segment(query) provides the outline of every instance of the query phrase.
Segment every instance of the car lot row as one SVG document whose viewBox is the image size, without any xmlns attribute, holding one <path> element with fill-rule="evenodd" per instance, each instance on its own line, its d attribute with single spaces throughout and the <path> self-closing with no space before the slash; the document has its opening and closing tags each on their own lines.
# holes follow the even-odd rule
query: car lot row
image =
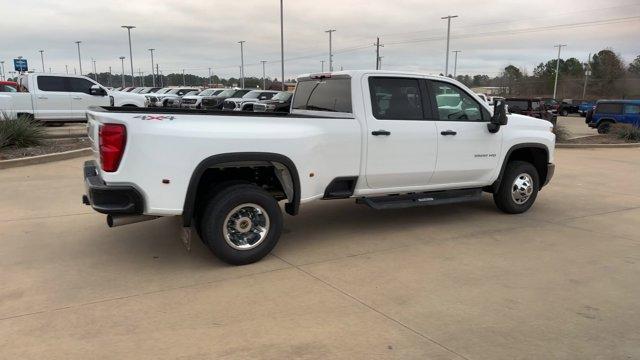
<svg viewBox="0 0 640 360">
<path fill-rule="evenodd" d="M 288 112 L 292 96 L 292 92 L 254 89 L 228 88 L 203 88 L 191 86 L 182 87 L 170 87 L 160 88 L 146 87 L 115 89 L 116 91 L 143 94 L 148 100 L 149 107 L 196 109 L 210 109 L 246 111 L 271 111 Z"/>
</svg>

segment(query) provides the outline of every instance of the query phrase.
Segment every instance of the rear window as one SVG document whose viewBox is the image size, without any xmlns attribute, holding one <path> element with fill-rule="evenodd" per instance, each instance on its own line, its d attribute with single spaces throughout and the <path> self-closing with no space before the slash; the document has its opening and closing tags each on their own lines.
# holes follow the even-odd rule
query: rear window
<svg viewBox="0 0 640 360">
<path fill-rule="evenodd" d="M 599 103 L 601 104 L 597 104 L 595 112 L 597 113 L 614 114 L 622 114 L 623 105 L 619 103 Z"/>
<path fill-rule="evenodd" d="M 508 105 L 509 109 L 516 110 L 527 110 L 529 107 L 529 102 L 526 100 L 507 100 L 506 103 Z"/>
<path fill-rule="evenodd" d="M 351 81 L 348 77 L 338 79 L 307 80 L 298 82 L 293 102 L 292 108 L 298 110 L 309 110 L 352 113 L 351 92 Z"/>
</svg>

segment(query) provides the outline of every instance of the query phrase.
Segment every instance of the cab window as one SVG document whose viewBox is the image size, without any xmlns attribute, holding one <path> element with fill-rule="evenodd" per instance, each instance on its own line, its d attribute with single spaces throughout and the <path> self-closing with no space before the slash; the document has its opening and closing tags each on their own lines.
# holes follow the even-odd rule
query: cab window
<svg viewBox="0 0 640 360">
<path fill-rule="evenodd" d="M 438 112 L 439 120 L 444 121 L 483 121 L 485 115 L 482 106 L 474 99 L 464 91 L 453 84 L 437 81 L 432 81 L 432 87 Z"/>
<path fill-rule="evenodd" d="M 70 85 L 70 91 L 72 92 L 90 94 L 91 87 L 96 84 L 86 79 L 82 78 L 75 78 L 71 77 L 70 79 L 69 77 Z"/>
<path fill-rule="evenodd" d="M 423 120 L 423 109 L 422 98 L 419 84 L 419 80 L 407 78 L 388 78 L 370 77 L 369 84 L 373 115 L 376 119 L 383 120 Z"/>
<path fill-rule="evenodd" d="M 626 104 L 624 107 L 624 113 L 627 114 L 637 115 L 640 114 L 640 105 L 630 104 Z"/>
<path fill-rule="evenodd" d="M 59 92 L 67 92 L 68 90 L 66 86 L 66 78 L 57 76 L 38 76 L 37 79 L 38 88 L 42 91 Z"/>
</svg>

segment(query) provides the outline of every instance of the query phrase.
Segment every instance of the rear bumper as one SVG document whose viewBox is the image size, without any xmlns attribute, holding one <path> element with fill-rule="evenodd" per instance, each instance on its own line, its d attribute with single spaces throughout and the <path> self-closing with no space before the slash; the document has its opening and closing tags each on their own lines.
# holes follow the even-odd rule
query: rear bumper
<svg viewBox="0 0 640 360">
<path fill-rule="evenodd" d="M 544 181 L 543 186 L 546 186 L 550 181 L 554 174 L 555 170 L 555 164 L 551 163 L 548 163 L 547 166 L 547 171 L 546 178 Z"/>
<path fill-rule="evenodd" d="M 93 160 L 84 162 L 84 175 L 86 195 L 83 196 L 83 203 L 92 207 L 95 211 L 106 214 L 142 214 L 144 209 L 144 203 L 143 198 L 139 191 L 132 186 L 126 185 L 107 185 L 102 178 L 97 170 L 99 165 Z"/>
</svg>

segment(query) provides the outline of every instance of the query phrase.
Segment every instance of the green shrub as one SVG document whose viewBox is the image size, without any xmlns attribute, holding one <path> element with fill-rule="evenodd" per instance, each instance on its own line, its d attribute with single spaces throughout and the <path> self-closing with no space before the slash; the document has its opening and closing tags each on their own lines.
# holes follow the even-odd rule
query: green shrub
<svg viewBox="0 0 640 360">
<path fill-rule="evenodd" d="M 571 133 L 570 132 L 566 127 L 562 125 L 556 124 L 553 129 L 553 132 L 556 136 L 556 142 L 562 142 L 566 141 L 571 137 Z"/>
<path fill-rule="evenodd" d="M 0 148 L 9 147 L 16 147 L 20 148 L 39 145 L 44 137 L 44 131 L 41 125 L 29 117 L 19 117 L 14 119 L 0 120 Z"/>
<path fill-rule="evenodd" d="M 611 132 L 619 138 L 624 140 L 627 142 L 640 142 L 640 128 L 629 124 L 614 124 L 611 129 Z"/>
</svg>

